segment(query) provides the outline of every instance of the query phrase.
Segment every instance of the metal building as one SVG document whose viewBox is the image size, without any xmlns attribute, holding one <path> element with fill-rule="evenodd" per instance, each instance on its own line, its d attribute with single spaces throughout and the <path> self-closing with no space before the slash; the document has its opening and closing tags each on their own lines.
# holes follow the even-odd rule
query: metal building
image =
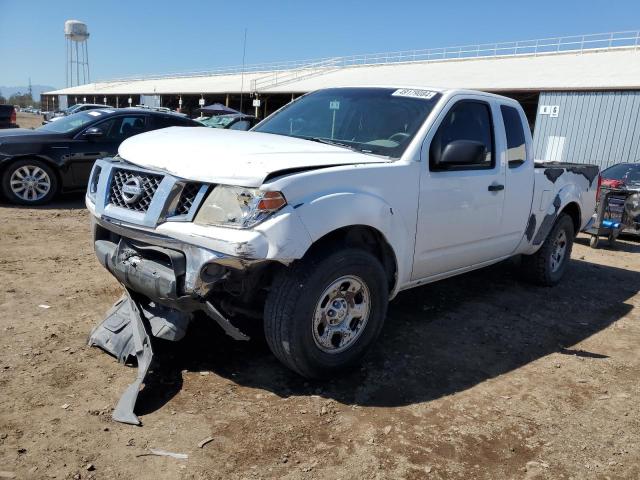
<svg viewBox="0 0 640 480">
<path fill-rule="evenodd" d="M 534 134 L 534 154 L 536 159 L 548 161 L 562 161 L 597 164 L 602 168 L 621 162 L 640 162 L 640 91 L 606 91 L 604 92 L 544 92 L 540 94 Z"/>
</svg>

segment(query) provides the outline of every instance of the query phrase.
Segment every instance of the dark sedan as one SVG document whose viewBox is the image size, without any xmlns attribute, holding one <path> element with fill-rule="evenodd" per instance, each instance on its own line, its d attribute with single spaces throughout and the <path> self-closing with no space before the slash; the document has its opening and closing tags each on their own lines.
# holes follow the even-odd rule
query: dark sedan
<svg viewBox="0 0 640 480">
<path fill-rule="evenodd" d="M 89 175 L 95 159 L 115 155 L 121 142 L 127 138 L 140 133 L 172 126 L 202 126 L 196 122 L 181 115 L 136 108 L 112 109 L 107 108 L 88 111 L 71 115 L 33 130 L 15 129 L 0 132 L 0 169 L 2 194 L 12 203 L 27 205 L 45 204 L 59 192 L 85 190 Z"/>
</svg>

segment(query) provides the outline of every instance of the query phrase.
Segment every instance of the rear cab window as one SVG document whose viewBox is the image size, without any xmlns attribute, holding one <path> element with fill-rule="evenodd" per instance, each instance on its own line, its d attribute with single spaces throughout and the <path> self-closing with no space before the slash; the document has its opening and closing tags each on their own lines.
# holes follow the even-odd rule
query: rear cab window
<svg viewBox="0 0 640 480">
<path fill-rule="evenodd" d="M 526 159 L 526 145 L 524 129 L 519 111 L 513 107 L 501 104 L 500 108 L 506 135 L 507 143 L 507 158 L 509 168 L 516 168 L 525 163 Z"/>
</svg>

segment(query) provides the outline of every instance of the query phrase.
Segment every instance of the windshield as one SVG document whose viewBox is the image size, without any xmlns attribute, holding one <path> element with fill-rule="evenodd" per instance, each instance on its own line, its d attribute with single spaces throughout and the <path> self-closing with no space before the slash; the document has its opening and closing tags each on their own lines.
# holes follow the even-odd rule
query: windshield
<svg viewBox="0 0 640 480">
<path fill-rule="evenodd" d="M 58 120 L 39 127 L 37 130 L 59 133 L 69 133 L 94 121 L 105 114 L 93 110 L 86 112 L 82 112 L 63 117 Z"/>
<path fill-rule="evenodd" d="M 640 182 L 640 164 L 618 164 L 606 169 L 602 173 L 602 177 L 606 179 L 619 180 L 625 182 L 636 183 Z"/>
<path fill-rule="evenodd" d="M 440 97 L 437 92 L 419 89 L 353 88 L 334 88 L 311 93 L 290 104 L 257 126 L 253 131 L 290 136 L 339 145 L 366 153 L 399 158 L 429 114 Z"/>
<path fill-rule="evenodd" d="M 201 120 L 201 123 L 209 127 L 220 128 L 224 128 L 236 118 L 235 116 L 214 116 L 207 119 Z"/>
</svg>

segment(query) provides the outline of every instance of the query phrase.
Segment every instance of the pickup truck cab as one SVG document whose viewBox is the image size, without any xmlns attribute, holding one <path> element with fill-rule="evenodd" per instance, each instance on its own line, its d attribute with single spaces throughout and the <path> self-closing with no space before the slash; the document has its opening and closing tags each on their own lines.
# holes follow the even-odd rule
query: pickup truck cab
<svg viewBox="0 0 640 480">
<path fill-rule="evenodd" d="M 388 303 L 399 291 L 480 268 L 520 254 L 527 276 L 541 285 L 556 285 L 567 268 L 575 235 L 586 226 L 593 214 L 599 178 L 596 166 L 569 164 L 535 164 L 530 133 L 522 107 L 512 99 L 482 92 L 421 87 L 344 87 L 317 91 L 298 98 L 246 132 L 175 127 L 139 135 L 123 142 L 116 157 L 97 161 L 91 175 L 85 202 L 93 218 L 95 250 L 101 264 L 117 277 L 151 318 L 151 333 L 172 331 L 168 338 L 177 339 L 191 315 L 207 315 L 235 338 L 246 339 L 239 321 L 264 321 L 264 334 L 273 353 L 287 366 L 306 377 L 326 377 L 360 360 L 381 331 Z"/>
</svg>

